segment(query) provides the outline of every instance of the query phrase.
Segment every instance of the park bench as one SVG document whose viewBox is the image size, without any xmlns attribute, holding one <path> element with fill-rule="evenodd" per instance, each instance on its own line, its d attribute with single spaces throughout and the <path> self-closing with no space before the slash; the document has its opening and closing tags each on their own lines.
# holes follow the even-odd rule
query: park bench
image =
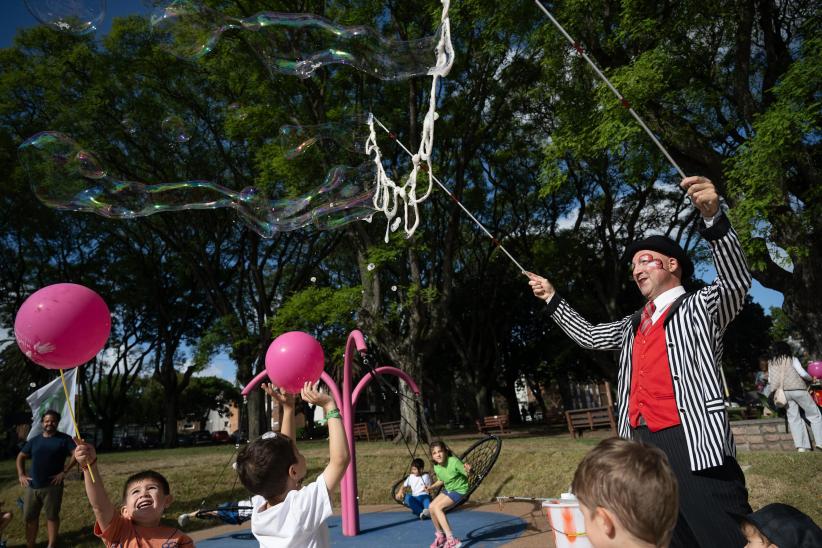
<svg viewBox="0 0 822 548">
<path fill-rule="evenodd" d="M 363 422 L 361 423 L 355 423 L 353 426 L 353 430 L 352 434 L 355 440 L 365 439 L 366 441 L 370 441 L 370 435 L 367 423 Z"/>
<path fill-rule="evenodd" d="M 488 434 L 492 431 L 496 431 L 501 434 L 510 433 L 510 429 L 508 429 L 509 423 L 509 415 L 496 415 L 492 416 L 487 416 L 482 419 L 477 419 L 475 422 L 480 434 Z"/>
<path fill-rule="evenodd" d="M 616 423 L 612 405 L 603 407 L 580 409 L 566 411 L 566 418 L 569 432 L 573 438 L 577 438 L 577 432 L 581 438 L 583 430 L 593 430 L 600 427 L 609 427 L 616 435 Z"/>
<path fill-rule="evenodd" d="M 383 440 L 391 440 L 399 434 L 400 434 L 400 427 L 401 421 L 397 420 L 398 421 L 389 421 L 379 422 L 379 426 L 381 431 Z"/>
</svg>

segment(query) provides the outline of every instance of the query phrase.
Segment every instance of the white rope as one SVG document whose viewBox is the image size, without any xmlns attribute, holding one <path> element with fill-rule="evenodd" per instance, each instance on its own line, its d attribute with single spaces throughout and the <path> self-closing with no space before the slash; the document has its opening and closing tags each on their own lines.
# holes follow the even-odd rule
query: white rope
<svg viewBox="0 0 822 548">
<path fill-rule="evenodd" d="M 441 0 L 443 6 L 440 29 L 440 38 L 436 48 L 436 64 L 427 72 L 433 77 L 429 99 L 429 107 L 424 119 L 419 148 L 417 154 L 411 154 L 412 168 L 403 185 L 399 186 L 388 176 L 383 168 L 381 154 L 376 138 L 373 113 L 368 116 L 369 135 L 365 144 L 366 154 L 371 155 L 376 169 L 376 190 L 373 201 L 374 207 L 387 217 L 385 243 L 389 241 L 390 233 L 396 231 L 403 223 L 406 236 L 410 238 L 414 233 L 419 223 L 419 204 L 429 196 L 433 187 L 433 176 L 431 162 L 434 138 L 434 126 L 437 118 L 436 105 L 438 80 L 448 74 L 453 63 L 454 55 L 448 13 L 451 0 Z M 420 162 L 424 162 L 428 178 L 428 186 L 423 195 L 417 196 L 417 178 L 420 168 Z M 401 216 L 397 218 L 400 202 L 402 202 Z"/>
<path fill-rule="evenodd" d="M 440 180 L 430 171 L 431 178 L 452 200 L 493 242 L 519 269 L 522 273 L 526 271 L 520 264 L 482 223 L 468 210 Z M 410 156 L 414 155 L 381 121 L 372 115 L 371 118 L 373 123 L 375 123 L 385 131 L 394 141 L 403 150 Z"/>
</svg>

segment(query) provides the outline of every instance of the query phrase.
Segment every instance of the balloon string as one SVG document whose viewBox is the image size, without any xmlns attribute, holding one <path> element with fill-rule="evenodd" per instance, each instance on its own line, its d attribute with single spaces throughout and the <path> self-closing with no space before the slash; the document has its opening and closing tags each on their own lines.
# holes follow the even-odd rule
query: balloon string
<svg viewBox="0 0 822 548">
<path fill-rule="evenodd" d="M 526 271 L 520 264 L 490 232 L 484 226 L 449 190 L 431 171 L 429 174 L 430 178 L 450 197 L 452 201 L 462 209 L 466 214 L 519 269 L 523 273 Z M 372 114 L 373 119 L 389 136 L 393 140 L 410 156 L 415 156 L 398 138 L 396 134 L 391 131 L 380 121 Z"/>
<path fill-rule="evenodd" d="M 75 429 L 76 436 L 81 442 L 84 441 L 80 436 L 80 431 L 77 424 L 74 414 L 73 409 L 73 403 L 70 398 L 62 368 L 59 370 L 63 389 L 65 394 L 71 419 Z M 90 466 L 87 469 L 90 475 L 92 483 L 96 483 L 93 473 Z"/>
<path fill-rule="evenodd" d="M 535 0 L 536 4 L 540 8 L 566 39 L 570 42 L 572 46 L 588 63 L 599 77 L 617 97 L 623 107 L 629 111 L 670 163 L 683 179 L 687 176 L 653 133 L 630 105 L 630 104 L 619 92 L 585 52 L 583 47 L 571 37 L 561 25 L 544 6 L 539 0 Z"/>
</svg>

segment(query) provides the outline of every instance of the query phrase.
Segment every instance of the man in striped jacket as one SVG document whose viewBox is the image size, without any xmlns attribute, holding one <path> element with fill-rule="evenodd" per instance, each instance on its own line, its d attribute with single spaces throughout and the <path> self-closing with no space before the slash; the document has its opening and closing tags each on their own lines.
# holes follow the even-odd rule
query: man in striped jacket
<svg viewBox="0 0 822 548">
<path fill-rule="evenodd" d="M 714 283 L 688 294 L 680 283 L 693 273 L 693 265 L 684 250 L 674 241 L 663 236 L 652 236 L 629 246 L 625 254 L 632 259 L 633 278 L 647 302 L 643 309 L 618 321 L 594 325 L 582 318 L 555 290 L 547 279 L 527 272 L 534 295 L 546 301 L 552 318 L 581 347 L 598 350 L 620 350 L 618 380 L 618 423 L 620 437 L 637 439 L 660 448 L 666 453 L 678 479 L 680 511 L 672 543 L 673 547 L 736 548 L 746 545 L 735 518 L 750 512 L 744 476 L 735 459 L 735 447 L 724 405 L 719 369 L 723 332 L 741 308 L 751 284 L 751 276 L 736 234 L 720 208 L 717 193 L 710 180 L 700 177 L 688 177 L 680 183 L 702 215 L 705 227 L 700 231 L 711 247 L 717 273 Z"/>
</svg>

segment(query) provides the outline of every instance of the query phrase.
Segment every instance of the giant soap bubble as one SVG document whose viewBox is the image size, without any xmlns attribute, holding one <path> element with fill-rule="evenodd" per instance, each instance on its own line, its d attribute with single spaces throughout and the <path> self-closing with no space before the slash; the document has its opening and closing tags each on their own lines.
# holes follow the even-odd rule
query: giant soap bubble
<svg viewBox="0 0 822 548">
<path fill-rule="evenodd" d="M 207 180 L 193 180 L 153 184 L 119 180 L 110 176 L 94 154 L 81 148 L 73 139 L 63 133 L 48 131 L 33 135 L 19 147 L 20 158 L 28 174 L 34 194 L 45 204 L 56 209 L 90 212 L 109 218 L 131 219 L 167 211 L 228 208 L 235 209 L 247 226 L 264 237 L 271 237 L 279 231 L 289 231 L 312 225 L 319 229 L 332 229 L 357 220 L 370 219 L 374 212 L 374 170 L 366 163 L 359 167 L 335 166 L 328 171 L 322 184 L 299 196 L 289 199 L 269 200 L 258 188 L 250 187 L 237 191 Z M 300 144 L 295 148 L 305 150 L 309 145 Z M 288 154 L 299 155 L 299 151 L 292 150 Z"/>
<path fill-rule="evenodd" d="M 346 64 L 382 80 L 398 80 L 420 75 L 447 74 L 453 60 L 452 54 L 431 64 L 441 38 L 442 27 L 434 35 L 415 40 L 406 41 L 385 39 L 373 28 L 364 26 L 345 27 L 317 15 L 302 13 L 261 12 L 251 17 L 237 18 L 224 14 L 193 0 L 175 0 L 168 3 L 152 16 L 152 26 L 160 42 L 174 55 L 188 59 L 197 59 L 212 51 L 223 34 L 232 30 L 248 31 L 245 38 L 272 72 L 308 78 L 319 68 L 331 64 Z"/>
<path fill-rule="evenodd" d="M 75 35 L 81 35 L 93 32 L 98 28 L 105 16 L 106 4 L 105 0 L 25 0 L 25 4 L 31 14 L 40 22 L 56 30 Z"/>
</svg>

